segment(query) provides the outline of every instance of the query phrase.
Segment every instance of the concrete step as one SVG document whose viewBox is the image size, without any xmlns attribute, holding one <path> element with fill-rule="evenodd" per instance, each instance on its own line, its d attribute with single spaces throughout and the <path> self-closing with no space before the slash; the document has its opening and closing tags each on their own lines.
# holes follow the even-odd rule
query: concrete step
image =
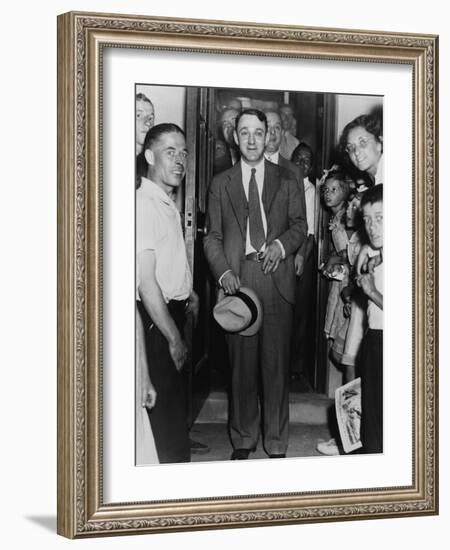
<svg viewBox="0 0 450 550">
<path fill-rule="evenodd" d="M 289 396 L 289 401 L 290 423 L 297 423 L 318 425 L 321 424 L 327 424 L 329 419 L 329 412 L 330 408 L 334 407 L 334 400 L 322 394 L 310 393 L 291 392 Z M 202 403 L 197 403 L 197 409 L 199 412 L 195 419 L 195 423 L 227 423 L 228 419 L 228 397 L 226 392 L 217 391 L 219 392 L 211 392 L 206 400 Z"/>
</svg>

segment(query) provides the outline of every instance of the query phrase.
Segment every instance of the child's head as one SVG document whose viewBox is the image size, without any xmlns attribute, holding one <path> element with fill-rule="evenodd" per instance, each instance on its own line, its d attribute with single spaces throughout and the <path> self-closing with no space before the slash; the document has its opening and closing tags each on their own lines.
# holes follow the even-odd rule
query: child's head
<svg viewBox="0 0 450 550">
<path fill-rule="evenodd" d="M 381 184 L 373 187 L 364 193 L 361 202 L 361 207 L 364 225 L 372 248 L 379 249 L 383 247 L 383 185 Z"/>
<path fill-rule="evenodd" d="M 343 207 L 349 194 L 349 184 L 342 172 L 337 170 L 335 171 L 330 171 L 325 180 L 322 187 L 323 200 L 325 205 L 329 208 L 333 210 L 339 209 Z"/>
<path fill-rule="evenodd" d="M 346 221 L 345 223 L 347 228 L 351 229 L 356 228 L 360 225 L 360 212 L 361 212 L 360 208 L 362 193 L 357 193 L 350 198 L 347 205 L 346 214 Z"/>
<path fill-rule="evenodd" d="M 311 148 L 307 143 L 302 142 L 293 150 L 291 157 L 291 162 L 292 162 L 303 169 L 303 174 L 305 178 L 310 176 L 312 170 L 313 164 L 313 153 Z"/>
</svg>

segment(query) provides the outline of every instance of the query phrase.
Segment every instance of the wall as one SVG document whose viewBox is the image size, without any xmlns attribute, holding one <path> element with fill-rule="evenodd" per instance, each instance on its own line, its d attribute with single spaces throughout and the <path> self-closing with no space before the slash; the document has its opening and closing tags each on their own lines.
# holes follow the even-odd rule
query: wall
<svg viewBox="0 0 450 550">
<path fill-rule="evenodd" d="M 185 128 L 185 104 L 186 90 L 184 87 L 164 86 L 157 86 L 139 85 L 135 88 L 137 93 L 144 93 L 153 103 L 155 110 L 155 125 L 164 122 L 168 122 L 176 124 L 183 129 Z"/>
<path fill-rule="evenodd" d="M 450 531 L 449 456 L 450 401 L 444 393 L 450 385 L 450 363 L 448 338 L 442 340 L 440 356 L 443 397 L 441 401 L 441 516 L 435 517 L 353 522 L 119 538 L 71 542 L 55 536 L 56 491 L 56 137 L 56 14 L 71 10 L 135 13 L 318 26 L 432 33 L 441 33 L 441 58 L 446 65 L 450 55 L 450 35 L 444 3 L 432 0 L 425 5 L 417 0 L 412 0 L 405 9 L 402 3 L 380 0 L 369 7 L 357 0 L 344 3 L 331 0 L 303 4 L 246 2 L 239 0 L 217 3 L 194 0 L 187 3 L 178 0 L 165 4 L 132 0 L 50 0 L 41 4 L 29 1 L 5 3 L 2 11 L 4 24 L 0 36 L 2 56 L 1 116 L 2 190 L 0 205 L 0 231 L 2 247 L 0 317 L 2 384 L 0 404 L 1 432 L 1 493 L 2 547 L 54 550 L 64 548 L 153 548 L 214 549 L 255 547 L 261 549 L 291 547 L 344 549 L 364 545 L 365 550 L 391 548 L 400 541 L 403 549 L 444 548 Z M 449 121 L 449 71 L 441 71 L 441 121 Z M 448 163 L 442 163 L 441 209 L 450 203 Z M 450 151 L 449 124 L 442 124 L 440 151 Z M 440 264 L 444 274 L 449 268 L 449 248 L 442 246 Z M 442 307 L 441 331 L 449 334 L 449 308 Z M 441 235 L 450 235 L 450 216 L 442 216 Z M 443 284 L 440 291 L 442 304 L 450 304 L 448 285 Z"/>
<path fill-rule="evenodd" d="M 383 104 L 381 98 L 373 97 L 350 95 L 338 95 L 336 106 L 337 117 L 336 128 L 336 141 L 338 140 L 345 125 L 361 114 L 367 114 L 373 109 Z"/>
</svg>

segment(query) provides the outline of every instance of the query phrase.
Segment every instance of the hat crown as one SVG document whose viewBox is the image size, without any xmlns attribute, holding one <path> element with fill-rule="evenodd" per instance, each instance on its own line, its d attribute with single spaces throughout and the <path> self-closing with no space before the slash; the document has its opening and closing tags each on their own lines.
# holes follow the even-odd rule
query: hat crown
<svg viewBox="0 0 450 550">
<path fill-rule="evenodd" d="M 245 287 L 241 287 L 239 291 L 232 295 L 226 295 L 218 301 L 213 311 L 214 317 L 220 326 L 226 331 L 232 333 L 237 333 L 243 335 L 251 335 L 256 334 L 261 325 L 262 317 L 262 307 L 259 299 L 252 289 Z"/>
</svg>

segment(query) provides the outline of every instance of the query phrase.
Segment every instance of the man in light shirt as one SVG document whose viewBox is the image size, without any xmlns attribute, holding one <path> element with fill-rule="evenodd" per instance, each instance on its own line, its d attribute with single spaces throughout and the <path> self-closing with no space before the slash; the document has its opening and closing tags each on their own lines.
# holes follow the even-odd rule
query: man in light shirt
<svg viewBox="0 0 450 550">
<path fill-rule="evenodd" d="M 192 287 L 192 278 L 188 263 L 179 214 L 174 202 L 174 197 L 185 176 L 187 153 L 185 134 L 176 124 L 158 124 L 147 133 L 143 147 L 143 152 L 148 165 L 147 177 L 141 177 L 141 186 L 136 192 L 136 232 L 137 298 L 138 308 L 143 318 L 150 376 L 157 393 L 156 405 L 149 415 L 160 463 L 186 462 L 190 460 L 190 452 L 186 398 L 182 369 L 187 357 L 187 347 L 183 337 L 183 330 L 186 313 L 192 313 L 195 319 L 198 314 L 198 298 Z"/>
<path fill-rule="evenodd" d="M 283 131 L 280 147 L 280 151 L 284 157 L 290 159 L 294 150 L 299 145 L 299 140 L 295 136 L 295 131 L 296 122 L 294 116 L 294 111 L 291 105 L 287 104 L 283 104 L 280 108 L 280 113 Z"/>
<path fill-rule="evenodd" d="M 361 437 L 364 453 L 383 453 L 383 330 L 384 326 L 383 309 L 383 245 L 384 241 L 383 218 L 383 184 L 379 184 L 368 190 L 362 196 L 361 207 L 364 226 L 370 245 L 364 245 L 357 260 L 357 273 L 356 282 L 367 297 L 367 329 L 363 339 L 360 366 L 362 393 Z"/>
<path fill-rule="evenodd" d="M 260 415 L 258 381 L 261 380 L 261 407 L 263 418 L 263 442 L 266 453 L 272 458 L 284 457 L 287 449 L 289 412 L 288 405 L 288 384 L 289 348 L 295 290 L 294 253 L 298 250 L 306 236 L 306 220 L 304 196 L 291 172 L 264 160 L 264 151 L 268 138 L 266 115 L 255 109 L 246 109 L 237 117 L 234 138 L 241 152 L 240 162 L 214 178 L 209 188 L 207 220 L 208 233 L 204 239 L 205 254 L 214 278 L 227 294 L 236 294 L 242 286 L 250 287 L 258 295 L 263 307 L 263 322 L 259 333 L 250 337 L 237 334 L 226 334 L 231 365 L 230 434 L 234 450 L 231 459 L 246 459 L 256 447 L 260 431 Z"/>
<path fill-rule="evenodd" d="M 315 270 L 313 261 L 314 257 L 316 197 L 316 187 L 310 180 L 313 164 L 313 154 L 310 146 L 303 142 L 295 148 L 291 158 L 293 163 L 301 169 L 304 176 L 302 183 L 304 188 L 308 231 L 307 238 L 295 256 L 295 268 L 297 277 L 296 292 L 296 304 L 294 312 L 294 322 L 291 359 L 291 376 L 295 379 L 307 374 L 313 360 L 313 356 L 310 343 L 314 333 L 311 326 L 314 318 L 314 297 L 315 293 L 314 276 Z"/>
</svg>

